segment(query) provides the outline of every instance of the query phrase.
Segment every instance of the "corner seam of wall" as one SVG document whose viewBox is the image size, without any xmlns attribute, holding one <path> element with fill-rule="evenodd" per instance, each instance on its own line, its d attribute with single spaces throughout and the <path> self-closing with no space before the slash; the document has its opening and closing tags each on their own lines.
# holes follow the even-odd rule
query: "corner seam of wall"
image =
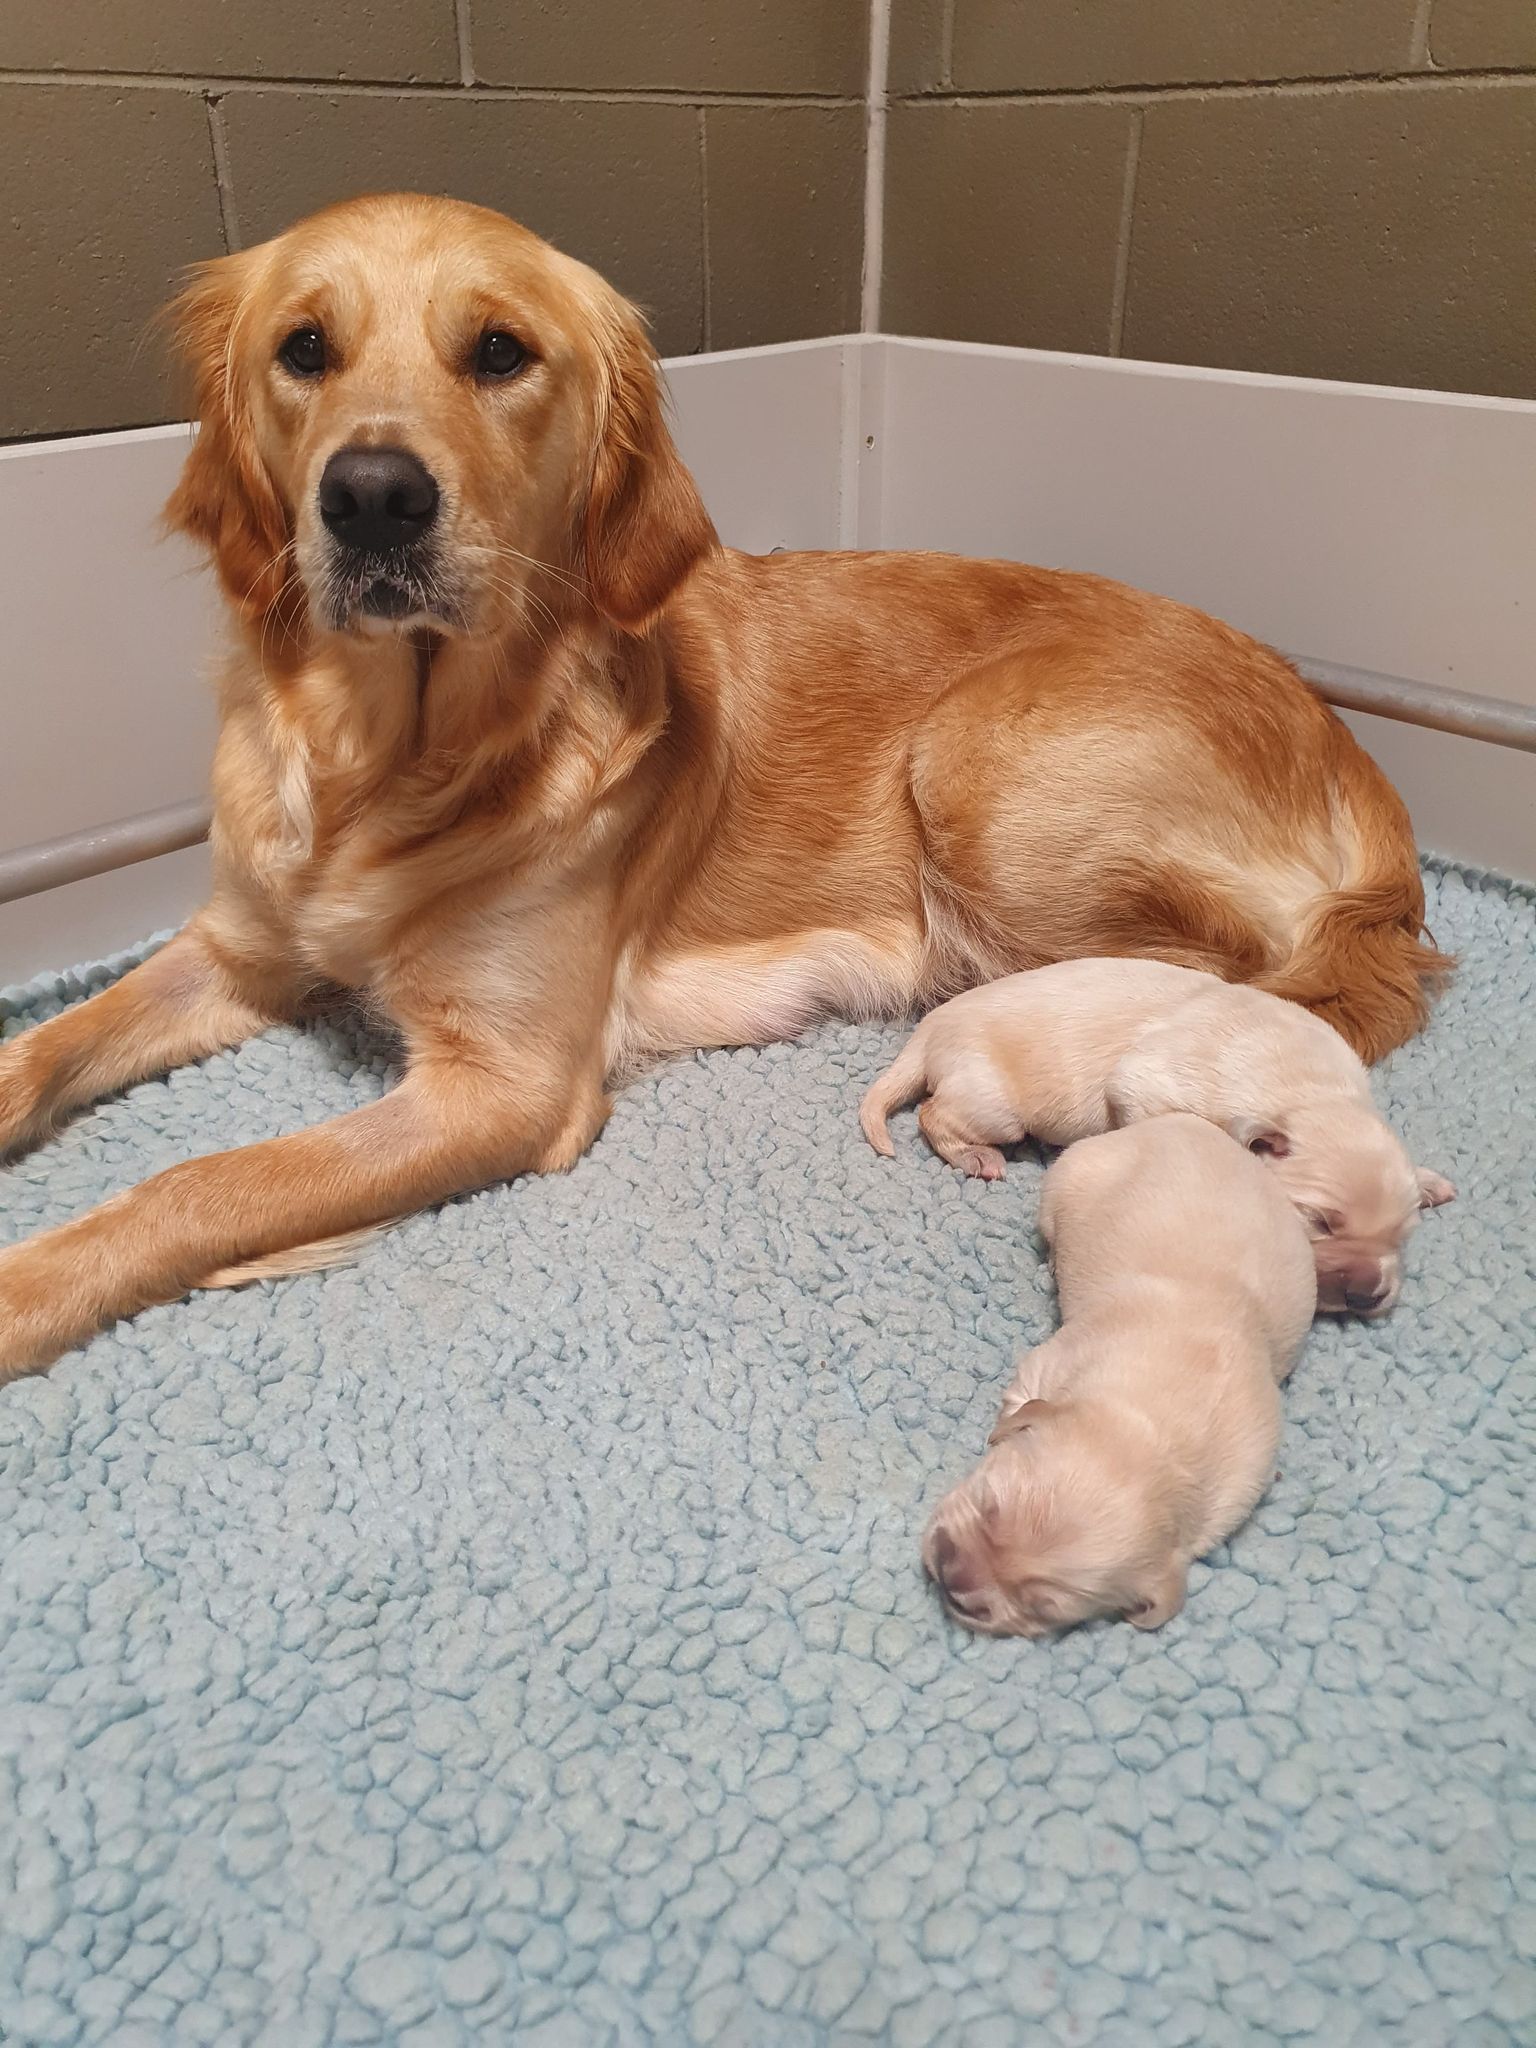
<svg viewBox="0 0 1536 2048">
<path fill-rule="evenodd" d="M 885 152 L 887 118 L 891 0 L 869 0 L 869 66 L 865 100 L 864 223 L 860 307 L 860 332 L 873 333 L 880 328 L 884 256 Z"/>
<path fill-rule="evenodd" d="M 709 198 L 707 137 L 708 129 L 707 108 L 700 104 L 696 109 L 699 156 L 701 264 L 701 349 L 707 353 L 713 348 L 712 266 Z"/>
</svg>

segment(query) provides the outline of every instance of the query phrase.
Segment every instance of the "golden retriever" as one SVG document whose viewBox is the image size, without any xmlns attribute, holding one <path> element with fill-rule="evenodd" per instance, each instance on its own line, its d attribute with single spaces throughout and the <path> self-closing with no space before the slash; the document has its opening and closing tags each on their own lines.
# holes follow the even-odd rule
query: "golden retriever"
<svg viewBox="0 0 1536 2048">
<path fill-rule="evenodd" d="M 1250 986 L 1232 986 L 1204 972 L 1143 958 L 1065 960 L 962 992 L 927 1015 L 892 1067 L 869 1088 L 860 1111 L 864 1133 L 877 1153 L 893 1156 L 886 1117 L 897 1106 L 924 1094 L 918 1124 L 936 1153 L 963 1172 L 990 1180 L 1004 1176 L 1002 1145 L 1030 1136 L 1056 1147 L 1152 1116 L 1188 1111 L 1222 1127 L 1269 1166 L 1301 1215 L 1313 1244 L 1322 1309 L 1377 1317 L 1392 1308 L 1400 1291 L 1403 1247 L 1423 1210 L 1454 1199 L 1454 1185 L 1430 1168 L 1416 1168 L 1375 1107 L 1365 1066 L 1338 1033 L 1297 1005 Z"/>
<path fill-rule="evenodd" d="M 0 1055 L 0 1149 L 36 1140 L 72 1106 L 261 1031 L 329 985 L 360 991 L 404 1033 L 408 1069 L 393 1093 L 329 1125 L 176 1166 L 86 1215 L 0 1254 L 0 1377 L 38 1368 L 106 1322 L 235 1272 L 302 1267 L 312 1248 L 481 1183 L 573 1164 L 602 1126 L 612 1077 L 656 1053 L 792 1035 L 821 1013 L 897 1014 L 974 982 L 1061 957 L 1130 951 L 1252 980 L 1311 1004 L 1370 1057 L 1413 1032 L 1439 958 L 1420 941 L 1421 889 L 1407 815 L 1382 775 L 1280 657 L 1199 613 L 1094 577 L 928 555 L 825 553 L 752 558 L 722 547 L 666 427 L 655 358 L 638 314 L 598 276 L 499 215 L 447 200 L 395 195 L 347 202 L 198 272 L 170 316 L 194 377 L 200 428 L 167 516 L 213 556 L 233 623 L 213 781 L 215 882 L 209 905 L 162 951 L 95 999 L 24 1035 Z"/>
<path fill-rule="evenodd" d="M 1245 1520 L 1271 1479 L 1280 1428 L 1278 1389 L 1295 1363 L 1314 1312 L 1316 1281 L 1306 1234 L 1277 1182 L 1252 1155 L 1204 1119 L 1176 1112 L 1071 1145 L 1044 1177 L 1039 1221 L 1053 1254 L 1063 1321 L 1056 1335 L 1021 1358 L 982 1462 L 935 1508 L 922 1555 L 953 1619 L 980 1633 L 1034 1636 L 1106 1613 L 1155 1629 L 1183 1606 L 1189 1563 L 1217 1546 Z"/>
</svg>

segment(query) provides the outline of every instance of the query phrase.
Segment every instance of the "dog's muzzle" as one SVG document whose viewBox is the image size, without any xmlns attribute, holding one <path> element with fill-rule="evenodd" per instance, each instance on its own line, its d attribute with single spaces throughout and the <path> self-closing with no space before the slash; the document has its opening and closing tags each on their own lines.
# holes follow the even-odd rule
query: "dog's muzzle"
<svg viewBox="0 0 1536 2048">
<path fill-rule="evenodd" d="M 418 457 L 403 448 L 350 445 L 336 450 L 327 461 L 318 488 L 320 518 L 334 546 L 330 610 L 338 626 L 355 613 L 393 621 L 438 611 L 427 544 L 440 510 L 441 496 L 437 482 Z"/>
</svg>

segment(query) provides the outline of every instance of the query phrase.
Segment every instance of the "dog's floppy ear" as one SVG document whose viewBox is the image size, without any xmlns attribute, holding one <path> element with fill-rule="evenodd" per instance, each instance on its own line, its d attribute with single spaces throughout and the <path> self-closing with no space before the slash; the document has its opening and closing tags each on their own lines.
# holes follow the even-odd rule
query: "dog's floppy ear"
<svg viewBox="0 0 1536 2048">
<path fill-rule="evenodd" d="M 169 528 L 186 533 L 209 551 L 228 596 L 246 620 L 261 619 L 277 606 L 290 577 L 287 556 L 289 524 L 269 474 L 256 449 L 250 415 L 235 365 L 234 330 L 247 285 L 247 260 L 237 255 L 197 265 L 187 286 L 162 317 L 191 376 L 199 427 L 180 479 L 165 508 L 164 519 Z"/>
<path fill-rule="evenodd" d="M 584 546 L 587 579 L 597 608 L 615 624 L 629 631 L 642 631 L 695 562 L 719 543 L 692 477 L 679 457 L 666 422 L 656 357 L 637 312 L 616 297 L 603 327 L 606 387 L 585 517 Z"/>
<path fill-rule="evenodd" d="M 1430 1169 L 1420 1167 L 1415 1169 L 1416 1177 L 1420 1192 L 1420 1208 L 1431 1208 L 1443 1205 L 1455 1199 L 1457 1191 L 1453 1183 L 1445 1177 Z"/>
<path fill-rule="evenodd" d="M 1008 1439 L 1039 1425 L 1054 1412 L 1051 1402 L 1039 1399 L 1030 1399 L 1016 1407 L 1004 1407 L 988 1438 L 988 1446 L 995 1446 Z"/>
<path fill-rule="evenodd" d="M 1289 1154 L 1291 1147 L 1289 1137 L 1277 1120 L 1246 1116 L 1240 1116 L 1229 1120 L 1226 1127 L 1230 1135 L 1247 1150 L 1260 1157 L 1283 1158 Z"/>
</svg>

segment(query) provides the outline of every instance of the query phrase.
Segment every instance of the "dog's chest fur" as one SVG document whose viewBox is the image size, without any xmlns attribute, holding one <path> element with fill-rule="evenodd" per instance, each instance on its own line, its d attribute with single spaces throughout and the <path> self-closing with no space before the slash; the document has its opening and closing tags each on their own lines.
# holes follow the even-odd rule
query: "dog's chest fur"
<svg viewBox="0 0 1536 2048">
<path fill-rule="evenodd" d="M 424 887 L 403 888 L 401 850 L 412 841 L 414 816 L 427 800 L 419 767 L 404 759 L 404 721 L 413 708 L 401 702 L 401 691 L 383 692 L 359 714 L 338 716 L 334 693 L 315 687 L 284 702 L 263 691 L 227 707 L 215 766 L 216 844 L 246 893 L 255 896 L 307 973 L 350 988 L 373 987 L 382 961 L 396 948 L 401 920 L 417 911 Z"/>
<path fill-rule="evenodd" d="M 223 866 L 306 975 L 369 991 L 388 1004 L 390 979 L 456 928 L 474 927 L 483 946 L 493 928 L 512 955 L 519 951 L 519 924 L 591 863 L 607 836 L 622 828 L 627 804 L 623 770 L 632 722 L 611 691 L 570 691 L 557 715 L 539 720 L 542 677 L 529 675 L 513 709 L 498 718 L 474 705 L 478 677 L 440 665 L 426 686 L 393 647 L 369 647 L 366 662 L 352 649 L 332 665 L 317 660 L 279 690 L 237 671 L 227 691 L 215 772 L 216 835 Z M 464 742 L 454 729 L 465 707 L 480 746 Z M 500 745 L 485 744 L 493 727 Z"/>
</svg>

